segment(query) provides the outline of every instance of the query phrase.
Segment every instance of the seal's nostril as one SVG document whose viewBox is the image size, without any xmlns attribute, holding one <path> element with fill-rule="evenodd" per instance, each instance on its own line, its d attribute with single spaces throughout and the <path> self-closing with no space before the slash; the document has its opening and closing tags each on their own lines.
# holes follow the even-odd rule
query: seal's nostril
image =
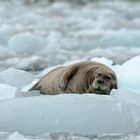
<svg viewBox="0 0 140 140">
<path fill-rule="evenodd" d="M 105 82 L 101 79 L 98 79 L 97 82 L 99 84 L 103 84 Z"/>
</svg>

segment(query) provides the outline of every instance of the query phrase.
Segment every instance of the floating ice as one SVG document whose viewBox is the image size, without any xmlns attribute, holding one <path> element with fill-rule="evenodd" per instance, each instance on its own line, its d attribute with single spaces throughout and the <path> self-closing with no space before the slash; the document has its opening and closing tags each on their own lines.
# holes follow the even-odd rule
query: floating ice
<svg viewBox="0 0 140 140">
<path fill-rule="evenodd" d="M 9 41 L 10 35 L 7 33 L 9 32 L 0 31 L 0 45 L 7 45 L 8 43 L 8 39 Z"/>
<path fill-rule="evenodd" d="M 140 55 L 139 55 L 135 57 L 134 57 L 131 59 L 125 62 L 124 64 L 120 65 L 116 65 L 112 66 L 112 61 L 105 58 L 93 58 L 90 60 L 94 61 L 99 62 L 111 67 L 116 73 L 118 78 L 119 89 L 129 90 L 133 92 L 135 91 L 135 92 L 139 93 L 140 89 L 140 85 L 139 87 L 140 81 L 140 71 L 139 73 L 140 65 Z"/>
<path fill-rule="evenodd" d="M 46 61 L 48 60 L 44 59 L 42 58 L 44 57 L 41 57 L 33 55 L 33 56 L 26 58 L 28 57 L 24 58 L 14 58 L 17 60 L 16 67 L 17 68 L 29 71 L 36 71 L 41 70 L 46 67 L 47 67 L 47 62 Z M 13 64 L 13 60 L 12 62 L 13 59 L 11 59 L 7 61 L 7 63 L 12 64 Z"/>
<path fill-rule="evenodd" d="M 129 134 L 125 135 L 121 134 L 111 134 L 107 135 L 109 134 L 95 135 L 84 135 L 72 133 L 58 133 L 50 134 L 46 133 L 41 135 L 34 136 L 30 135 L 25 135 L 24 133 L 24 135 L 17 132 L 11 133 L 1 132 L 0 135 L 0 139 L 3 140 L 138 140 L 140 139 L 140 135 L 138 134 Z"/>
<path fill-rule="evenodd" d="M 94 46 L 105 47 L 119 46 L 132 47 L 138 47 L 140 46 L 140 42 L 139 38 L 140 36 L 140 32 L 138 31 L 131 31 L 123 30 L 124 29 L 117 31 L 108 31 L 103 37 L 96 41 L 95 40 Z"/>
<path fill-rule="evenodd" d="M 15 98 L 15 96 L 17 89 L 18 88 L 14 87 L 4 84 L 0 84 L 0 101 L 2 99 Z"/>
<path fill-rule="evenodd" d="M 140 56 L 137 56 L 122 65 L 114 66 L 110 66 L 118 73 L 119 83 L 119 90 L 113 90 L 110 96 L 104 96 L 91 94 L 79 95 L 68 94 L 63 95 L 49 96 L 39 96 L 38 92 L 35 91 L 34 93 L 28 92 L 23 93 L 16 97 L 33 96 L 38 96 L 36 97 L 18 98 L 14 99 L 4 100 L 0 102 L 0 111 L 2 115 L 0 115 L 0 131 L 13 132 L 17 131 L 21 133 L 36 135 L 47 132 L 49 133 L 66 132 L 70 133 L 71 132 L 83 134 L 101 134 L 105 133 L 109 134 L 114 133 L 122 133 L 126 134 L 128 133 L 139 132 L 140 128 L 140 112 L 139 79 L 139 74 Z M 6 71 L 6 76 L 2 73 L 0 74 L 8 77 L 7 79 L 11 79 L 15 76 L 10 73 L 15 73 L 16 77 L 14 80 L 20 81 L 21 79 L 25 82 L 22 86 L 18 83 L 13 82 L 15 87 L 21 87 L 25 86 L 21 91 L 27 91 L 30 87 L 24 85 L 30 84 L 34 77 L 30 81 L 28 73 L 16 70 L 11 70 L 12 69 Z M 101 62 L 105 64 L 112 65 L 111 61 L 104 58 L 99 59 L 95 58 L 91 60 L 96 60 Z M 13 76 L 13 77 L 9 78 L 8 74 Z M 18 73 L 22 75 L 23 76 L 17 76 Z M 12 81 L 8 81 L 11 86 Z M 26 82 L 23 80 L 27 79 Z M 130 78 L 131 80 L 127 80 Z"/>
<path fill-rule="evenodd" d="M 14 57 L 15 56 L 15 52 L 11 51 L 8 51 L 10 50 L 6 47 L 2 46 L 0 46 L 0 60 L 4 60 L 5 59 L 10 57 Z M 8 64 L 4 62 L 6 61 L 2 62 L 6 65 Z M 1 62 L 2 61 L 0 61 L 0 62 Z"/>
<path fill-rule="evenodd" d="M 32 140 L 27 138 L 26 138 L 22 135 L 17 132 L 14 133 L 7 138 L 7 140 Z"/>
<path fill-rule="evenodd" d="M 24 33 L 22 33 L 14 35 L 10 40 L 9 39 L 8 45 L 10 49 L 15 51 L 16 52 L 28 53 L 32 52 L 31 53 L 35 51 L 43 48 L 44 46 L 45 48 L 45 39 L 39 36 L 34 35 L 28 32 Z"/>
<path fill-rule="evenodd" d="M 119 88 L 122 89 L 124 89 L 134 91 L 138 93 L 140 92 L 140 71 L 139 73 L 140 65 L 140 55 L 139 55 L 135 57 L 126 62 L 121 66 L 116 68 L 116 72 L 118 73 L 119 84 Z"/>
<path fill-rule="evenodd" d="M 38 4 L 25 6 L 22 4 L 5 3 L 1 3 L 0 8 L 0 13 L 1 17 L 0 21 L 1 25 L 0 34 L 0 69 L 12 67 L 22 68 L 27 70 L 32 69 L 42 70 L 42 68 L 49 66 L 49 67 L 70 61 L 81 60 L 90 60 L 93 56 L 100 57 L 105 56 L 112 59 L 116 63 L 122 64 L 124 61 L 140 53 L 140 40 L 139 42 L 140 34 L 139 30 L 140 26 L 139 14 L 140 9 L 138 4 L 124 3 L 120 2 L 114 3 L 97 3 L 81 6 L 73 6 L 58 2 L 49 4 L 44 7 L 43 4 Z M 23 98 L 25 96 L 37 95 L 27 91 L 31 85 L 32 80 L 35 80 L 35 77 L 23 71 L 9 69 L 0 73 L 0 80 L 1 86 L 0 97 L 5 96 L 5 98 L 13 98 L 15 90 L 21 89 L 25 92 L 17 95 L 15 99 L 1 100 L 0 103 L 0 131 L 7 131 L 11 132 L 18 131 L 22 133 L 35 134 L 50 132 L 71 132 L 83 134 L 97 134 L 101 135 L 103 133 L 127 133 L 140 132 L 140 96 L 139 94 L 140 88 L 139 84 L 140 78 L 139 70 L 140 66 L 140 57 L 138 56 L 121 65 L 113 66 L 111 61 L 101 58 L 95 60 L 112 67 L 118 75 L 119 91 L 113 91 L 111 96 L 87 95 L 69 95 L 47 96 L 29 97 Z M 24 136 L 14 132 L 8 139 L 24 139 Z M 38 75 L 39 78 L 51 69 L 47 69 Z M 10 33 L 15 35 L 9 40 Z M 30 53 L 35 53 L 36 57 L 28 54 Z M 71 137 L 62 137 L 61 138 L 71 139 Z M 46 40 L 39 36 L 45 36 Z M 30 31 L 33 33 L 26 33 L 26 31 Z M 5 94 L 3 96 L 3 90 Z M 21 96 L 22 98 L 16 98 Z"/>
<path fill-rule="evenodd" d="M 88 95 L 66 95 L 46 96 L 42 96 L 23 98 L 8 100 L 4 100 L 0 102 L 0 113 L 1 111 L 0 120 L 0 131 L 13 132 L 17 131 L 21 133 L 27 134 L 31 134 L 35 135 L 47 132 L 50 133 L 62 132 L 66 132 L 70 133 L 71 132 L 83 134 L 90 134 L 95 135 L 93 134 L 114 133 L 125 133 L 139 132 L 140 128 L 140 110 L 139 103 L 135 102 L 127 102 L 128 98 L 123 98 L 123 93 L 121 100 L 118 100 L 119 96 L 119 92 L 114 92 L 115 96 Z M 129 95 L 129 100 L 137 95 L 134 93 Z M 136 100 L 140 99 L 140 95 Z"/>
<path fill-rule="evenodd" d="M 0 75 L 0 83 L 8 84 L 8 85 L 16 87 L 19 89 L 22 88 L 22 87 L 27 85 L 33 81 L 34 77 L 33 75 L 27 72 L 20 70 L 14 69 L 10 68 L 12 69 L 8 69 L 6 70 L 1 72 Z"/>
</svg>

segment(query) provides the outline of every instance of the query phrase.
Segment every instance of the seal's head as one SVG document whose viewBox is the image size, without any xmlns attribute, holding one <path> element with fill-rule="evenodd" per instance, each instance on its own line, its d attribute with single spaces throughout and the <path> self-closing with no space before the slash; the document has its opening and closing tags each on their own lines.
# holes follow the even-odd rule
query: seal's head
<svg viewBox="0 0 140 140">
<path fill-rule="evenodd" d="M 95 71 L 94 80 L 91 87 L 92 87 L 92 89 L 95 93 L 99 94 L 110 95 L 110 93 L 113 88 L 116 89 L 118 88 L 116 74 L 112 71 L 111 71 L 104 69 L 99 68 Z"/>
</svg>

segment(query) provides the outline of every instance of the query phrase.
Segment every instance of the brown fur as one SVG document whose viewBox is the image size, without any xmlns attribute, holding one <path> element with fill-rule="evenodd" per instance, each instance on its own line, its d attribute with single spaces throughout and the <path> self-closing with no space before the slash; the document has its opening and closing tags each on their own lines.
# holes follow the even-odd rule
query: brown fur
<svg viewBox="0 0 140 140">
<path fill-rule="evenodd" d="M 81 94 L 86 93 L 90 93 L 105 94 L 109 95 L 112 89 L 117 89 L 117 78 L 115 72 L 108 67 L 100 63 L 89 61 L 84 61 L 86 62 L 81 62 L 66 66 L 67 67 L 59 67 L 51 71 L 46 75 L 35 85 L 30 89 L 33 90 L 40 90 L 41 93 L 47 95 L 53 95 L 63 93 L 79 93 Z M 108 76 L 111 76 L 111 78 L 106 77 Z M 99 74 L 101 71 L 101 75 Z"/>
</svg>

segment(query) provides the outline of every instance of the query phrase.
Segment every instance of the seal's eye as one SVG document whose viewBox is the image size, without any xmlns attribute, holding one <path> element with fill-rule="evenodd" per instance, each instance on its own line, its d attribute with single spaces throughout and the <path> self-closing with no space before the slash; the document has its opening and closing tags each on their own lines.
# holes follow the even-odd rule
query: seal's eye
<svg viewBox="0 0 140 140">
<path fill-rule="evenodd" d="M 101 76 L 102 74 L 101 69 L 97 69 L 96 72 L 96 76 L 97 78 Z"/>
<path fill-rule="evenodd" d="M 113 78 L 111 76 L 107 76 L 106 78 L 107 80 L 111 80 Z"/>
<path fill-rule="evenodd" d="M 100 77 L 101 76 L 101 72 L 99 72 L 98 74 L 97 72 L 97 77 Z"/>
</svg>

